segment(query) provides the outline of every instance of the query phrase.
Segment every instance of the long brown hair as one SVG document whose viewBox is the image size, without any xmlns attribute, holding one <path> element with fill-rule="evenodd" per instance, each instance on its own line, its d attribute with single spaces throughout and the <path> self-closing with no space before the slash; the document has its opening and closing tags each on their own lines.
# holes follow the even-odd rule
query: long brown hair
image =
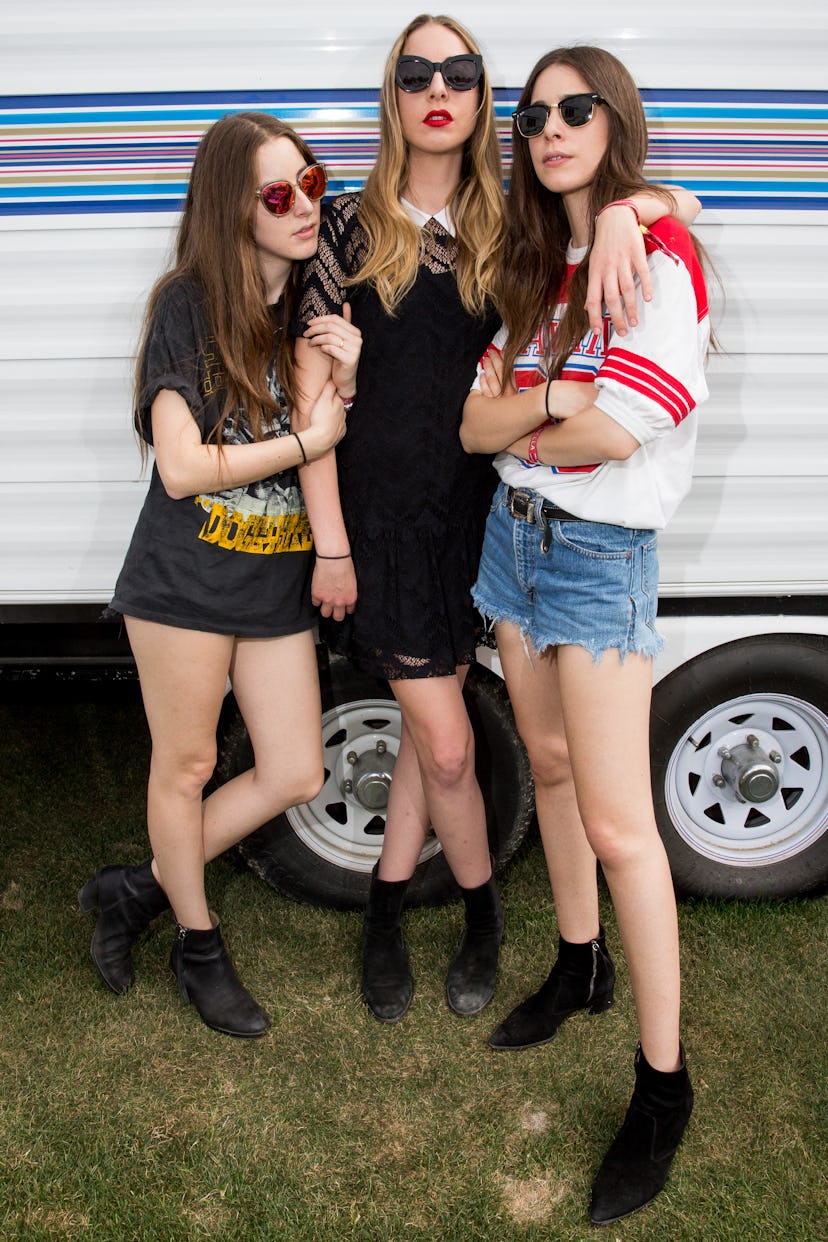
<svg viewBox="0 0 828 1242">
<path fill-rule="evenodd" d="M 393 45 L 387 61 L 379 100 L 380 138 L 377 160 L 364 185 L 358 217 L 369 237 L 369 256 L 356 280 L 372 283 L 386 310 L 391 315 L 415 281 L 421 256 L 421 231 L 412 223 L 399 201 L 408 173 L 408 152 L 399 115 L 395 77 L 396 62 L 411 33 L 423 26 L 434 23 L 454 32 L 474 55 L 481 51 L 469 31 L 451 17 L 421 14 L 408 24 Z M 503 179 L 500 149 L 495 123 L 491 85 L 484 70 L 475 128 L 464 149 L 460 182 L 449 204 L 458 245 L 457 282 L 462 303 L 469 313 L 480 314 L 494 291 L 503 224 Z"/>
<path fill-rule="evenodd" d="M 590 186 L 588 212 L 590 233 L 588 250 L 572 278 L 566 311 L 552 342 L 545 341 L 549 375 L 557 376 L 570 353 L 589 327 L 585 306 L 589 259 L 594 239 L 595 214 L 607 203 L 645 189 L 664 197 L 666 211 L 672 211 L 675 204 L 668 190 L 647 183 L 642 172 L 648 144 L 646 120 L 638 89 L 626 68 L 612 54 L 591 45 L 555 49 L 542 57 L 532 70 L 518 104 L 518 110 L 531 103 L 538 76 L 551 65 L 565 65 L 577 71 L 591 91 L 601 95 L 608 118 L 608 145 Z M 545 324 L 564 282 L 570 227 L 561 195 L 545 189 L 535 173 L 527 140 L 520 136 L 513 121 L 513 164 L 506 211 L 506 232 L 498 300 L 508 338 L 503 370 L 508 376 L 519 353 L 535 335 L 539 324 Z"/>
<path fill-rule="evenodd" d="M 156 283 L 148 301 L 137 363 L 137 392 L 150 325 L 162 291 L 180 275 L 194 278 L 202 290 L 207 318 L 226 373 L 225 399 L 221 419 L 211 436 L 220 447 L 222 426 L 238 407 L 244 407 L 254 438 L 261 439 L 263 418 L 274 413 L 278 407 L 267 385 L 267 375 L 274 351 L 274 334 L 279 326 L 268 304 L 254 237 L 254 218 L 257 207 L 255 155 L 264 143 L 275 138 L 289 138 L 308 165 L 315 159 L 308 145 L 287 124 L 270 114 L 251 111 L 225 115 L 208 129 L 199 143 L 192 169 L 183 214 L 177 236 L 174 266 Z M 277 334 L 276 371 L 283 390 L 291 402 L 295 388 L 294 355 L 283 330 Z M 298 264 L 294 264 L 285 288 L 280 319 L 283 325 L 289 321 L 298 282 Z"/>
</svg>

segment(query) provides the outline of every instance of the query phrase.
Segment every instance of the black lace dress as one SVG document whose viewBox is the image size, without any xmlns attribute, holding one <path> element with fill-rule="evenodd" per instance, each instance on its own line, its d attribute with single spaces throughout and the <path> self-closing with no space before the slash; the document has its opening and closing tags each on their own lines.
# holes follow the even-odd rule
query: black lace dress
<svg viewBox="0 0 828 1242">
<path fill-rule="evenodd" d="M 346 286 L 344 281 L 360 272 L 368 242 L 357 217 L 359 195 L 344 195 L 324 210 L 318 255 L 306 266 L 295 329 L 298 335 L 312 316 L 340 311 L 344 299 L 351 303 L 353 321 L 364 334 L 356 401 L 348 416 L 348 432 L 337 448 L 340 494 L 360 593 L 354 614 L 341 623 L 322 623 L 324 640 L 370 674 L 389 679 L 447 676 L 474 658 L 476 620 L 469 590 L 476 576 L 486 515 L 496 479 L 489 457 L 465 454 L 458 437 L 462 411 L 479 359 L 499 325 L 495 313 L 476 318 L 463 309 L 454 278 L 456 241 L 436 220 L 429 221 L 424 256 L 415 285 L 390 318 L 372 288 L 366 285 Z"/>
</svg>

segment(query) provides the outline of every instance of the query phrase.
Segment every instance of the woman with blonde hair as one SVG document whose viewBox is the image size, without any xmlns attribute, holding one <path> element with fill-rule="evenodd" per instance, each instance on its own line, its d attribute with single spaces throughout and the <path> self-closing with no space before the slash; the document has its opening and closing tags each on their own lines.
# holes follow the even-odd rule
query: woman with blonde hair
<svg viewBox="0 0 828 1242">
<path fill-rule="evenodd" d="M 474 600 L 493 626 L 515 718 L 532 763 L 538 816 L 559 929 L 557 957 L 546 981 L 506 1017 L 489 1039 L 493 1048 L 517 1050 L 543 1045 L 576 1012 L 601 1013 L 613 1004 L 615 971 L 599 918 L 598 861 L 612 896 L 641 1030 L 633 1093 L 625 1121 L 597 1173 L 590 1215 L 595 1224 L 608 1224 L 642 1207 L 661 1191 L 692 1109 L 693 1093 L 679 1036 L 680 984 L 676 907 L 669 867 L 653 813 L 648 749 L 652 662 L 662 643 L 655 627 L 658 583 L 657 536 L 691 485 L 698 405 L 708 397 L 704 369 L 709 339 L 707 295 L 698 249 L 682 224 L 665 214 L 645 232 L 652 295 L 623 340 L 614 332 L 608 315 L 595 333 L 584 308 L 588 262 L 597 224 L 610 203 L 620 203 L 634 219 L 647 148 L 647 129 L 639 93 L 623 64 L 599 47 L 573 47 L 550 52 L 536 63 L 514 113 L 514 156 L 500 298 L 504 321 L 465 408 L 461 438 L 470 453 L 493 452 L 500 481 L 489 515 Z"/>
<path fill-rule="evenodd" d="M 473 733 L 462 697 L 463 682 L 476 647 L 470 588 L 476 573 L 485 518 L 494 481 L 489 458 L 465 456 L 458 435 L 464 400 L 479 360 L 500 319 L 493 306 L 503 231 L 502 176 L 490 81 L 473 35 L 450 17 L 422 15 L 410 22 L 391 47 L 380 96 L 380 142 L 377 160 L 361 194 L 343 194 L 324 212 L 318 255 L 306 268 L 295 326 L 300 413 L 309 408 L 328 376 L 337 334 L 313 318 L 337 312 L 347 299 L 365 340 L 346 435 L 334 454 L 303 469 L 303 484 L 317 549 L 312 595 L 328 619 L 327 639 L 366 672 L 388 681 L 402 713 L 401 737 L 390 792 L 381 858 L 373 873 L 363 932 L 362 995 L 373 1016 L 388 1023 L 402 1018 L 411 1003 L 414 985 L 400 926 L 406 889 L 432 825 L 464 899 L 466 926 L 446 977 L 446 1002 L 459 1016 L 479 1013 L 493 994 L 504 918 L 492 871 L 482 796 L 475 777 Z M 632 294 L 632 270 L 647 271 L 639 234 L 629 211 L 622 209 L 603 218 L 609 242 L 595 271 L 613 304 Z M 658 201 L 644 193 L 640 209 L 658 214 Z M 685 198 L 692 219 L 696 200 Z"/>
<path fill-rule="evenodd" d="M 147 818 L 153 857 L 140 866 L 106 866 L 78 894 L 82 910 L 99 910 L 91 947 L 93 961 L 106 986 L 120 994 L 133 984 L 132 945 L 151 920 L 171 906 L 177 923 L 170 963 L 185 1003 L 192 1000 L 205 1024 L 227 1035 L 258 1038 L 269 1026 L 267 1015 L 239 981 L 205 897 L 204 865 L 286 807 L 314 796 L 322 783 L 321 717 L 310 594 L 311 535 L 296 468 L 328 452 L 345 431 L 343 397 L 352 391 L 360 334 L 342 317 L 333 321 L 346 348 L 338 350 L 333 378 L 321 390 L 300 436 L 291 430 L 290 408 L 295 391 L 293 353 L 283 329 L 295 296 L 298 263 L 315 254 L 326 172 L 293 129 L 269 114 L 251 112 L 227 115 L 207 130 L 196 153 L 178 237 L 175 265 L 156 285 L 149 300 L 137 368 L 135 420 L 145 450 L 151 444 L 156 455 L 150 485 L 111 603 L 111 612 L 123 615 L 138 671 L 152 742 Z M 255 766 L 201 800 L 215 763 L 216 728 L 228 677 L 252 740 Z"/>
</svg>

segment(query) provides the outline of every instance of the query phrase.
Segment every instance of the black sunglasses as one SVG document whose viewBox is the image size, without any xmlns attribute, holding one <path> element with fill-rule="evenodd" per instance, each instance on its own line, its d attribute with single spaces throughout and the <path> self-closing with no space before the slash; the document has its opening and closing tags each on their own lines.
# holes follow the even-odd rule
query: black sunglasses
<svg viewBox="0 0 828 1242">
<path fill-rule="evenodd" d="M 318 201 L 324 195 L 327 184 L 327 172 L 322 164 L 312 164 L 300 171 L 295 183 L 284 180 L 268 183 L 256 191 L 256 197 L 260 199 L 264 208 L 273 216 L 282 216 L 289 213 L 295 203 L 295 190 L 297 186 L 308 199 L 313 202 Z"/>
<path fill-rule="evenodd" d="M 479 84 L 483 71 L 482 56 L 469 53 L 450 57 L 441 62 L 432 62 L 422 57 L 411 55 L 403 55 L 398 58 L 395 73 L 395 82 L 403 92 L 414 93 L 422 91 L 428 88 L 436 72 L 440 72 L 446 85 L 454 91 L 469 91 Z"/>
<path fill-rule="evenodd" d="M 599 94 L 582 93 L 565 97 L 555 105 L 540 103 L 531 104 L 517 111 L 512 114 L 519 134 L 525 138 L 533 138 L 543 132 L 553 109 L 558 109 L 561 119 L 568 127 L 575 128 L 581 127 L 592 121 L 595 104 L 602 104 L 606 102 Z"/>
</svg>

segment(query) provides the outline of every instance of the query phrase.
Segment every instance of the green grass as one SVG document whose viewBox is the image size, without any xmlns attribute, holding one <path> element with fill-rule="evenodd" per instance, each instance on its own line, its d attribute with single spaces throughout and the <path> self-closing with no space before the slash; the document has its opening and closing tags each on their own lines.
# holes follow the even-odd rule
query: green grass
<svg viewBox="0 0 828 1242">
<path fill-rule="evenodd" d="M 828 1134 L 825 1049 L 828 901 L 681 904 L 685 987 L 684 1030 L 698 1105 L 664 1194 L 643 1213 L 599 1233 L 586 1220 L 591 1178 L 627 1106 L 636 1033 L 626 973 L 620 961 L 617 1006 L 604 1017 L 571 1019 L 551 1046 L 521 1054 L 494 1053 L 485 1046 L 491 1026 L 548 970 L 556 937 L 538 842 L 531 842 L 503 879 L 509 933 L 497 996 L 489 1012 L 474 1020 L 458 1020 L 444 1006 L 443 975 L 459 932 L 460 909 L 413 910 L 405 926 L 418 986 L 411 1011 L 399 1026 L 383 1027 L 360 1004 L 357 982 L 358 915 L 315 910 L 283 900 L 231 856 L 212 864 L 208 886 L 240 973 L 273 1019 L 264 1041 L 235 1041 L 211 1032 L 179 1000 L 167 963 L 172 927 L 162 920 L 135 951 L 137 987 L 120 999 L 101 986 L 87 956 L 93 920 L 76 909 L 76 889 L 100 864 L 146 857 L 143 798 L 149 742 L 134 685 L 104 694 L 85 686 L 50 697 L 31 688 L 0 697 L 0 1237 L 7 1239 L 278 1239 L 320 1242 L 610 1240 L 826 1239 Z M 611 910 L 606 906 L 608 941 L 618 945 Z"/>
</svg>

